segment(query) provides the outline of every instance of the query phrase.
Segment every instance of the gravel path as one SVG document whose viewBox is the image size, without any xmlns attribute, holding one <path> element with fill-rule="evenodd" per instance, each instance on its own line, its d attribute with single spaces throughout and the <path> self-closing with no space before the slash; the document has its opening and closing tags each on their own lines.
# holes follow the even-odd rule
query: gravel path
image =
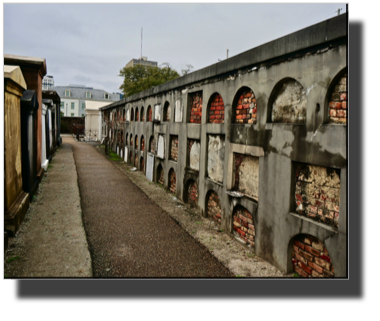
<svg viewBox="0 0 380 321">
<path fill-rule="evenodd" d="M 82 202 L 83 220 L 92 259 L 93 277 L 236 277 L 225 267 L 201 244 L 193 238 L 183 229 L 162 209 L 105 158 L 92 145 L 77 142 L 73 139 L 66 141 L 73 146 L 79 181 L 79 185 Z"/>
</svg>

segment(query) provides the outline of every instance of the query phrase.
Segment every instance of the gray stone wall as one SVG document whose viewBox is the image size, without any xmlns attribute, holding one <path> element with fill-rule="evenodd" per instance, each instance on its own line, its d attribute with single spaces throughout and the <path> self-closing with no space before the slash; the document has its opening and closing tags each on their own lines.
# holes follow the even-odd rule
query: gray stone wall
<svg viewBox="0 0 380 321">
<path fill-rule="evenodd" d="M 257 254 L 285 272 L 302 269 L 302 276 L 321 276 L 347 277 L 346 258 L 347 235 L 346 218 L 346 124 L 330 122 L 331 97 L 342 78 L 347 76 L 347 37 L 345 29 L 346 17 L 340 16 L 274 41 L 229 59 L 228 67 L 222 62 L 125 99 L 102 109 L 107 113 L 125 109 L 127 118 L 130 110 L 145 110 L 145 121 L 114 122 L 103 118 L 103 125 L 108 128 L 121 127 L 124 133 L 139 137 L 143 136 L 149 147 L 143 151 L 131 145 L 132 159 L 143 157 L 146 161 L 152 137 L 155 143 L 153 181 L 161 181 L 166 189 L 171 190 L 177 198 L 187 201 L 191 189 L 196 195 L 196 204 L 204 216 L 214 217 L 224 232 L 236 237 L 241 242 L 253 248 Z M 339 175 L 339 185 L 334 185 L 334 198 L 339 194 L 339 207 L 328 211 L 330 204 L 320 206 L 325 214 L 322 218 L 334 215 L 331 220 L 315 219 L 318 214 L 317 201 L 311 199 L 312 191 L 305 193 L 304 204 L 312 215 L 303 215 L 297 208 L 297 190 L 297 168 L 298 164 L 329 174 L 333 168 Z M 254 92 L 254 102 L 255 122 L 246 123 L 236 122 L 236 108 L 241 105 L 244 110 L 244 101 L 238 102 L 247 88 Z M 306 250 L 295 252 L 294 243 L 301 239 L 311 239 L 328 254 L 329 264 L 324 274 L 317 265 L 328 255 L 319 254 L 310 246 L 304 248 L 314 252 L 311 260 L 298 259 Z M 217 93 L 224 105 L 224 123 L 209 123 L 209 111 Z M 238 174 L 242 194 L 234 189 L 236 180 L 235 155 L 242 155 L 244 165 Z M 194 93 L 203 100 L 200 123 L 191 122 L 191 116 L 198 116 L 199 110 L 194 104 Z M 218 200 L 216 214 L 210 208 L 210 194 Z M 179 137 L 175 146 L 176 160 L 171 159 L 172 137 Z M 154 107 L 153 117 L 149 118 L 149 106 Z M 156 106 L 173 106 L 173 108 L 162 108 Z M 173 173 L 175 173 L 175 187 L 173 187 Z M 345 112 L 349 103 L 344 101 Z M 310 269 L 303 262 L 313 265 Z"/>
</svg>

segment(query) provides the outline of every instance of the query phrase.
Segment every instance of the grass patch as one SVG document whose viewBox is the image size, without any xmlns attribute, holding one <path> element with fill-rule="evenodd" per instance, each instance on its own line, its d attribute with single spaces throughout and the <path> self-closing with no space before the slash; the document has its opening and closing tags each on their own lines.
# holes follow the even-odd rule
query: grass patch
<svg viewBox="0 0 380 321">
<path fill-rule="evenodd" d="M 195 224 L 199 224 L 198 225 L 202 224 L 202 222 L 195 222 Z"/>
<path fill-rule="evenodd" d="M 294 273 L 293 276 L 295 278 L 299 278 L 300 277 L 298 273 Z"/>
<path fill-rule="evenodd" d="M 19 256 L 13 256 L 15 257 L 11 257 L 6 260 L 7 263 L 9 263 L 13 261 L 15 261 L 19 259 Z"/>
<path fill-rule="evenodd" d="M 252 258 L 256 255 L 252 253 L 247 253 L 247 257 Z"/>
<path fill-rule="evenodd" d="M 110 152 L 110 159 L 113 161 L 119 161 L 123 159 L 116 154 L 117 153 Z"/>
<path fill-rule="evenodd" d="M 240 275 L 236 275 L 236 277 L 240 278 L 244 278 L 244 276 Z"/>
</svg>

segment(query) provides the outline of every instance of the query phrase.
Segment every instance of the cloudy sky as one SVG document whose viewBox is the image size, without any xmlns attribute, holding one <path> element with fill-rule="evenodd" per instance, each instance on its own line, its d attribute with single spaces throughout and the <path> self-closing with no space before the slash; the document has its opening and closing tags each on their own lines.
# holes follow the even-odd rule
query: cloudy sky
<svg viewBox="0 0 380 321">
<path fill-rule="evenodd" d="M 143 26 L 143 42 L 142 55 L 160 64 L 167 62 L 179 72 L 189 64 L 196 70 L 218 62 L 218 59 L 225 59 L 228 48 L 230 57 L 267 42 L 337 15 L 337 8 L 343 8 L 342 12 L 346 11 L 344 4 L 202 4 L 71 4 L 21 4 L 9 3 L 4 5 L 4 53 L 17 55 L 46 58 L 48 74 L 53 75 L 56 85 L 81 84 L 112 92 L 118 92 L 123 79 L 119 76 L 119 70 L 133 58 L 139 58 L 141 47 L 141 30 Z"/>
</svg>

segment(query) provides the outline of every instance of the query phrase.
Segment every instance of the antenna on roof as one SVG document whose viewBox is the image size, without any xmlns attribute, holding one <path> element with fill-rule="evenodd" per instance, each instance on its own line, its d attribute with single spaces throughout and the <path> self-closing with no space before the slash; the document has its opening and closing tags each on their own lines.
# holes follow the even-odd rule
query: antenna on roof
<svg viewBox="0 0 380 321">
<path fill-rule="evenodd" d="M 142 47 L 143 33 L 143 26 L 141 29 L 141 52 L 140 61 L 142 58 Z"/>
</svg>

